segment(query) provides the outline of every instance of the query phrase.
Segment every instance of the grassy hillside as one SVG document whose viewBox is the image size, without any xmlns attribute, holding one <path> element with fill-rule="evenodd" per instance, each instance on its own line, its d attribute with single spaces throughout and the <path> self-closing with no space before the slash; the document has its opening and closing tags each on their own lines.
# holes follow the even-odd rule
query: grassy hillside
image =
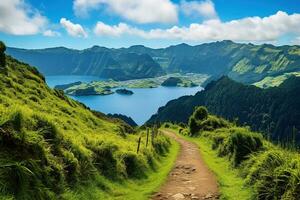
<svg viewBox="0 0 300 200">
<path fill-rule="evenodd" d="M 251 84 L 259 81 L 268 76 L 276 76 L 291 72 L 296 72 L 300 71 L 300 46 L 275 46 L 267 44 L 260 45 L 235 43 L 231 41 L 221 41 L 192 46 L 185 44 L 181 44 L 159 49 L 152 49 L 140 45 L 127 48 L 113 49 L 95 46 L 81 51 L 64 48 L 57 48 L 34 50 L 29 50 L 9 48 L 8 53 L 14 57 L 38 67 L 41 71 L 47 75 L 75 74 L 80 75 L 91 75 L 104 76 L 117 79 L 127 79 L 160 76 L 165 71 L 168 73 L 180 72 L 189 73 L 201 73 L 216 77 L 227 75 L 231 78 L 240 82 Z"/>
<path fill-rule="evenodd" d="M 201 105 L 206 106 L 212 113 L 233 121 L 235 120 L 239 125 L 248 125 L 254 130 L 263 132 L 269 137 L 276 141 L 280 140 L 282 142 L 288 143 L 293 140 L 300 142 L 300 134 L 298 134 L 300 129 L 300 119 L 299 115 L 300 111 L 300 78 L 292 76 L 278 87 L 263 89 L 254 86 L 244 85 L 231 80 L 227 77 L 223 77 L 216 81 L 209 83 L 204 90 L 193 96 L 186 96 L 169 102 L 163 107 L 159 108 L 158 113 L 152 116 L 148 123 L 163 122 L 173 121 L 174 122 L 187 122 L 195 107 Z"/>
<path fill-rule="evenodd" d="M 266 77 L 262 80 L 253 84 L 254 85 L 261 88 L 276 87 L 283 83 L 286 80 L 293 76 L 297 76 L 298 77 L 300 76 L 300 72 L 292 72 L 288 73 L 284 73 L 283 75 L 275 76 L 268 76 Z"/>
<path fill-rule="evenodd" d="M 234 199 L 249 200 L 253 199 L 264 200 L 276 200 L 280 199 L 285 200 L 296 200 L 300 198 L 300 162 L 299 155 L 292 144 L 287 148 L 283 148 L 275 145 L 263 138 L 261 134 L 251 131 L 246 127 L 240 127 L 221 118 L 212 115 L 194 114 L 191 117 L 188 125 L 181 124 L 181 126 L 168 123 L 163 126 L 174 130 L 183 137 L 188 140 L 194 142 L 198 145 L 202 155 L 210 169 L 216 174 L 219 183 L 221 195 L 221 199 Z M 195 120 L 196 125 L 191 121 Z"/>
<path fill-rule="evenodd" d="M 131 199 L 127 197 L 139 199 L 145 199 L 162 183 L 173 163 L 178 149 L 171 141 L 160 135 L 154 138 L 146 149 L 145 142 L 146 135 L 144 131 L 138 131 L 121 121 L 90 110 L 83 105 L 65 96 L 62 92 L 50 89 L 45 83 L 44 77 L 35 69 L 10 57 L 4 57 L 3 49 L 0 45 L 0 141 L 0 199 Z M 140 136 L 142 141 L 139 153 L 137 153 L 137 141 Z M 156 174 L 157 169 L 161 171 Z M 138 185 L 141 189 L 137 190 Z"/>
</svg>

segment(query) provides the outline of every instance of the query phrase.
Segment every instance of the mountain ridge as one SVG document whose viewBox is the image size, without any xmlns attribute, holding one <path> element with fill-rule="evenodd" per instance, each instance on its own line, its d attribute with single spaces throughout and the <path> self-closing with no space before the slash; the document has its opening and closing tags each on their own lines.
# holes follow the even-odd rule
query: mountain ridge
<svg viewBox="0 0 300 200">
<path fill-rule="evenodd" d="M 141 45 L 136 45 L 126 48 L 109 48 L 97 46 L 81 50 L 77 50 L 60 47 L 56 48 L 25 50 L 27 49 L 8 48 L 6 53 L 18 59 L 35 66 L 46 75 L 88 75 L 103 76 L 107 78 L 120 79 L 128 80 L 134 78 L 156 77 L 162 74 L 178 72 L 187 73 L 198 73 L 207 74 L 216 77 L 226 75 L 235 80 L 241 82 L 248 84 L 252 84 L 261 80 L 267 76 L 274 76 L 281 75 L 288 72 L 300 71 L 300 45 L 291 46 L 287 45 L 281 46 L 276 46 L 269 44 L 256 45 L 249 43 L 237 43 L 227 40 L 209 43 L 205 43 L 193 46 L 184 43 L 163 48 L 154 49 Z"/>
</svg>

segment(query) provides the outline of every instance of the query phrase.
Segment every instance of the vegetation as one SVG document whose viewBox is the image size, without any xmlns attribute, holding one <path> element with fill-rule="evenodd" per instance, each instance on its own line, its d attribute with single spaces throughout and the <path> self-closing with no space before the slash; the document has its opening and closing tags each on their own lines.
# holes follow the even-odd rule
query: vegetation
<svg viewBox="0 0 300 200">
<path fill-rule="evenodd" d="M 158 113 L 152 116 L 148 123 L 167 122 L 182 122 L 187 123 L 190 115 L 192 115 L 195 107 L 200 106 L 205 106 L 209 109 L 211 113 L 215 114 L 235 122 L 240 125 L 249 125 L 252 130 L 263 132 L 265 136 L 276 142 L 280 141 L 287 144 L 294 142 L 299 144 L 300 140 L 300 119 L 299 115 L 300 111 L 300 78 L 292 76 L 277 87 L 265 89 L 258 88 L 254 86 L 244 85 L 231 80 L 227 77 L 223 77 L 216 81 L 209 83 L 204 90 L 193 96 L 187 96 L 168 102 L 166 106 L 159 108 Z M 219 126 L 218 123 L 223 124 L 216 119 L 214 123 L 209 119 L 211 126 Z"/>
<path fill-rule="evenodd" d="M 288 79 L 292 76 L 296 76 L 298 77 L 300 76 L 300 72 L 292 72 L 288 73 L 284 73 L 283 75 L 275 76 L 268 76 L 266 77 L 262 80 L 253 84 L 254 85 L 258 87 L 263 88 L 276 87 L 283 83 L 284 81 Z"/>
<path fill-rule="evenodd" d="M 170 77 L 164 81 L 161 85 L 163 86 L 170 87 L 175 87 L 182 83 L 182 80 L 180 78 L 176 77 Z"/>
<path fill-rule="evenodd" d="M 296 153 L 292 143 L 289 149 L 284 149 L 271 143 L 265 139 L 258 133 L 252 132 L 246 127 L 239 127 L 223 119 L 218 119 L 225 122 L 228 127 L 218 127 L 210 130 L 200 131 L 197 135 L 190 133 L 187 129 L 183 130 L 183 128 L 177 125 L 167 125 L 168 128 L 172 128 L 183 134 L 183 137 L 194 142 L 199 145 L 202 154 L 207 164 L 214 172 L 219 180 L 222 199 L 236 199 L 237 196 L 240 199 L 278 200 L 277 199 L 295 200 L 300 198 L 299 194 L 300 188 L 300 164 L 299 153 Z M 196 113 L 205 109 L 201 107 L 195 110 L 191 118 L 195 118 Z M 198 124 L 208 119 L 204 119 L 198 121 Z"/>
<path fill-rule="evenodd" d="M 108 114 L 109 117 L 120 119 L 125 122 L 129 125 L 133 127 L 134 127 L 138 126 L 134 120 L 130 117 L 124 115 L 118 114 Z"/>
<path fill-rule="evenodd" d="M 6 63 L 5 60 L 5 56 L 4 52 L 6 51 L 6 47 L 4 43 L 1 41 L 0 42 L 0 68 L 4 68 Z"/>
<path fill-rule="evenodd" d="M 129 199 L 130 196 L 139 199 L 145 199 L 163 182 L 175 159 L 178 147 L 166 137 L 159 135 L 150 143 L 154 144 L 146 147 L 146 132 L 142 130 L 136 130 L 121 120 L 109 117 L 101 113 L 90 110 L 82 104 L 67 97 L 61 91 L 50 89 L 45 83 L 45 79 L 36 69 L 6 56 L 5 72 L 0 70 L 0 199 Z M 142 142 L 137 154 L 137 143 L 139 137 Z M 141 190 L 136 190 L 137 186 L 141 186 Z"/>
<path fill-rule="evenodd" d="M 125 89 L 118 89 L 117 88 L 116 93 L 123 95 L 133 95 L 134 94 L 133 91 Z"/>
<path fill-rule="evenodd" d="M 87 95 L 96 95 L 94 94 L 102 95 L 113 94 L 112 88 L 154 88 L 158 87 L 165 81 L 169 79 L 169 77 L 175 77 L 181 80 L 181 83 L 175 86 L 182 87 L 193 87 L 197 85 L 201 85 L 208 77 L 207 75 L 199 74 L 171 74 L 154 78 L 137 79 L 124 81 L 105 80 L 101 81 L 94 81 L 90 83 L 74 83 L 60 86 L 56 86 L 56 88 L 64 90 L 66 94 L 73 95 L 78 95 L 78 94 L 82 95 L 86 94 Z"/>
<path fill-rule="evenodd" d="M 12 48 L 8 48 L 8 54 L 14 57 L 32 65 L 37 66 L 42 73 L 48 75 L 68 75 L 72 74 L 81 75 L 92 75 L 120 80 L 124 80 L 144 78 L 161 76 L 166 73 L 196 73 L 207 74 L 214 77 L 219 77 L 223 75 L 227 75 L 233 79 L 245 83 L 254 83 L 259 81 L 268 76 L 275 76 L 282 75 L 289 72 L 299 72 L 300 60 L 300 46 L 275 46 L 267 44 L 260 45 L 246 44 L 240 44 L 229 41 L 221 41 L 192 46 L 185 44 L 174 45 L 166 48 L 154 49 L 148 48 L 140 45 L 127 48 L 113 49 L 95 46 L 91 48 L 83 50 L 76 50 L 59 47 L 57 48 L 34 50 L 28 50 Z"/>
</svg>

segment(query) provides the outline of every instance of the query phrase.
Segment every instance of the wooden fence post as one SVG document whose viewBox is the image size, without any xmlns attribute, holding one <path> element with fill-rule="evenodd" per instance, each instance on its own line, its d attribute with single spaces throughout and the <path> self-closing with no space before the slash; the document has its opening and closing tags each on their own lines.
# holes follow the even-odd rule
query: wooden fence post
<svg viewBox="0 0 300 200">
<path fill-rule="evenodd" d="M 147 128 L 147 132 L 146 141 L 146 148 L 148 146 L 149 134 L 149 128 Z"/>
<path fill-rule="evenodd" d="M 139 153 L 141 140 L 141 136 L 140 135 L 138 142 L 137 151 L 137 155 Z"/>
</svg>

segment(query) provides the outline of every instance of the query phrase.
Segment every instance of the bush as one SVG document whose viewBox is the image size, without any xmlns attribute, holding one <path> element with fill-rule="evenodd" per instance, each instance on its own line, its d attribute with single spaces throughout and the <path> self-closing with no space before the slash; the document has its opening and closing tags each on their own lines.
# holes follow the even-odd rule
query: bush
<svg viewBox="0 0 300 200">
<path fill-rule="evenodd" d="M 228 155 L 232 160 L 234 166 L 235 166 L 239 165 L 242 161 L 246 160 L 250 154 L 258 151 L 262 149 L 263 145 L 263 139 L 261 135 L 256 133 L 250 132 L 248 130 L 240 128 L 235 128 L 232 133 L 228 135 L 228 136 L 220 146 L 219 149 L 219 155 L 222 156 Z"/>
<path fill-rule="evenodd" d="M 209 116 L 209 117 L 200 123 L 199 125 L 201 129 L 201 130 L 208 131 L 212 131 L 216 129 L 222 128 L 229 127 L 229 123 L 225 120 L 224 119 L 213 116 Z"/>
<path fill-rule="evenodd" d="M 123 155 L 123 159 L 126 169 L 126 173 L 128 177 L 133 178 L 140 178 L 145 176 L 145 171 L 146 173 L 147 166 L 144 160 L 141 158 L 135 153 L 132 152 L 128 152 Z"/>
<path fill-rule="evenodd" d="M 249 184 L 253 185 L 257 193 L 257 199 L 266 199 L 275 200 L 279 199 L 292 200 L 300 199 L 300 161 L 297 155 L 291 155 L 291 152 L 286 152 L 283 150 L 275 149 L 271 149 L 262 153 L 256 154 L 252 156 L 249 160 L 245 162 L 243 168 L 246 175 L 246 179 Z"/>
<path fill-rule="evenodd" d="M 201 106 L 198 107 L 197 106 L 193 114 L 193 115 L 196 120 L 200 120 L 201 121 L 207 119 L 208 115 L 208 110 L 205 108 L 207 107 Z"/>
<path fill-rule="evenodd" d="M 189 126 L 190 135 L 193 136 L 197 135 L 200 130 L 200 128 L 197 121 L 194 116 L 191 116 L 189 120 L 188 126 Z"/>
<path fill-rule="evenodd" d="M 93 143 L 91 142 L 87 144 L 87 148 L 93 151 L 93 162 L 96 167 L 101 173 L 104 176 L 108 178 L 116 178 L 120 175 L 118 172 L 117 164 L 117 160 L 114 155 L 118 148 L 117 146 L 109 143 L 106 143 L 102 141 Z"/>
</svg>

